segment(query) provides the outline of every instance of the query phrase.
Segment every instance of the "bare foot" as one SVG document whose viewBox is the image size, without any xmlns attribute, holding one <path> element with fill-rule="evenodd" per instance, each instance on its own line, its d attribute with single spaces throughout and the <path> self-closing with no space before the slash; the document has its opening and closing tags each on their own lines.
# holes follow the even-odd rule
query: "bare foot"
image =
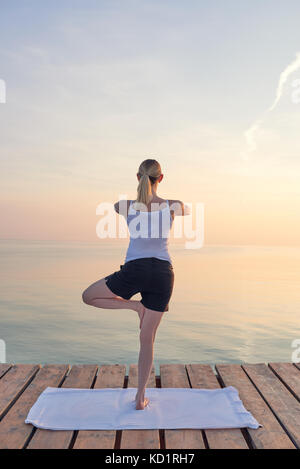
<svg viewBox="0 0 300 469">
<path fill-rule="evenodd" d="M 139 301 L 137 301 L 137 312 L 139 316 L 140 320 L 140 325 L 139 327 L 141 330 L 143 318 L 145 313 L 145 308 L 143 304 Z"/>
<path fill-rule="evenodd" d="M 148 398 L 144 398 L 144 400 L 136 400 L 136 410 L 144 410 L 144 408 L 148 405 L 149 401 L 149 399 Z"/>
</svg>

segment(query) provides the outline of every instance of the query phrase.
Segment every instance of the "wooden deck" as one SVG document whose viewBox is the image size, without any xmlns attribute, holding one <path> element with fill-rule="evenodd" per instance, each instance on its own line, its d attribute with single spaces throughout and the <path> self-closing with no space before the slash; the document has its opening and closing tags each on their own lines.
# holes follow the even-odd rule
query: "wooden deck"
<svg viewBox="0 0 300 469">
<path fill-rule="evenodd" d="M 201 449 L 300 449 L 300 364 L 284 363 L 271 363 L 267 364 L 225 364 L 215 365 L 215 374 L 211 366 L 198 364 L 185 365 L 177 364 L 160 364 L 160 376 L 155 376 L 153 368 L 147 387 L 173 387 L 212 388 L 230 386 L 236 387 L 245 406 L 263 426 L 256 430 L 248 429 L 200 430 L 190 429 L 162 430 L 84 431 L 52 431 L 38 429 L 24 422 L 29 410 L 43 390 L 48 386 L 56 387 L 93 388 L 118 387 L 137 387 L 137 365 L 130 365 L 127 377 L 125 365 L 62 365 L 0 364 L 0 448 L 15 449 L 27 448 L 32 449 Z"/>
</svg>

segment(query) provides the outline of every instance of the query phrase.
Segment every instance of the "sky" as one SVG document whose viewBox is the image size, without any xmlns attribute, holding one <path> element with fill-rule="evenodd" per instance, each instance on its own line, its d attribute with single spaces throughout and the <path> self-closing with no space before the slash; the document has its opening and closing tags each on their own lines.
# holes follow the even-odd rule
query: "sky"
<svg viewBox="0 0 300 469">
<path fill-rule="evenodd" d="M 122 194 L 133 200 L 136 196 L 138 166 L 145 158 L 155 158 L 160 162 L 164 176 L 157 193 L 163 198 L 179 199 L 192 204 L 203 203 L 205 208 L 205 244 L 300 245 L 300 137 L 300 58 L 297 66 L 297 55 L 300 51 L 300 4 L 298 0 L 254 0 L 246 2 L 239 0 L 183 1 L 173 0 L 117 0 L 41 2 L 36 0 L 0 0 L 0 82 L 6 86 L 6 103 L 0 102 L 0 208 L 1 212 L 0 239 L 19 239 L 87 241 L 97 242 L 96 226 L 99 219 L 95 209 L 103 202 L 116 202 Z"/>
</svg>

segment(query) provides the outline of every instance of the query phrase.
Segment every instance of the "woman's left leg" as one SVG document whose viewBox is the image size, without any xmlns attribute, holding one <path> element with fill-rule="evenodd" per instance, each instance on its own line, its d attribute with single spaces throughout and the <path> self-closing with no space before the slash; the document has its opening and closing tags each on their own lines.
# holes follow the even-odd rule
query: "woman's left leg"
<svg viewBox="0 0 300 469">
<path fill-rule="evenodd" d="M 114 294 L 109 288 L 106 284 L 105 278 L 102 278 L 89 286 L 82 294 L 83 302 L 89 305 L 100 308 L 109 309 L 130 309 L 135 311 L 138 313 L 140 320 L 140 328 L 141 328 L 144 315 L 145 309 L 144 305 L 139 301 L 135 300 L 127 300 L 120 297 Z"/>
<path fill-rule="evenodd" d="M 162 318 L 164 312 L 160 312 L 146 308 L 140 334 L 140 350 L 138 364 L 138 387 L 136 397 L 136 410 L 143 410 L 145 406 L 149 403 L 149 399 L 145 397 L 145 390 L 152 369 L 154 352 L 154 344 L 156 332 Z"/>
</svg>

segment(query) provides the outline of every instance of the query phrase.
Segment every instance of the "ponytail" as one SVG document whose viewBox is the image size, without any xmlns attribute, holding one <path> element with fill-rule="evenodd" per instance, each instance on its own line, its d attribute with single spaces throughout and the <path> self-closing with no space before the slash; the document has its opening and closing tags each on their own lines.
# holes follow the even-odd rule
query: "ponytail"
<svg viewBox="0 0 300 469">
<path fill-rule="evenodd" d="M 137 202 L 145 205 L 149 205 L 148 204 L 150 200 L 150 197 L 152 193 L 150 179 L 148 175 L 144 173 L 141 177 L 139 183 L 137 190 Z"/>
<path fill-rule="evenodd" d="M 138 173 L 140 177 L 139 184 L 137 190 L 137 201 L 136 199 L 137 204 L 142 203 L 140 204 L 148 205 L 151 199 L 152 191 L 152 186 L 157 180 L 161 174 L 161 169 L 160 165 L 156 160 L 152 159 L 147 159 L 141 163 Z"/>
</svg>

